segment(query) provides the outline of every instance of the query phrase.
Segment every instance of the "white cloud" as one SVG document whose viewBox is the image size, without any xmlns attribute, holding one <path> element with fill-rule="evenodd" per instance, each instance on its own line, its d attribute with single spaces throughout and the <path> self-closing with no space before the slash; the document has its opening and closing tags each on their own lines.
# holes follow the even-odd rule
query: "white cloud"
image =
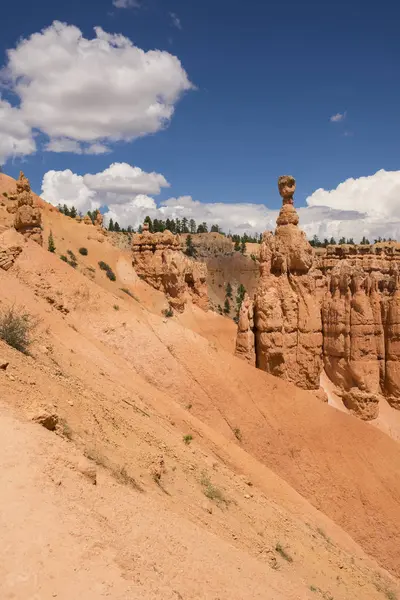
<svg viewBox="0 0 400 600">
<path fill-rule="evenodd" d="M 42 197 L 53 205 L 64 204 L 75 207 L 84 214 L 88 211 L 105 205 L 109 207 L 109 217 L 118 219 L 121 225 L 135 224 L 136 227 L 141 223 L 149 210 L 157 210 L 155 201 L 147 194 L 159 194 L 162 188 L 169 187 L 169 184 L 163 175 L 154 172 L 148 173 L 137 167 L 130 166 L 126 163 L 113 163 L 110 167 L 99 173 L 94 174 L 78 175 L 69 170 L 61 171 L 49 171 L 44 176 L 42 184 Z"/>
<path fill-rule="evenodd" d="M 109 152 L 109 148 L 103 144 L 99 143 L 94 143 L 89 145 L 85 147 L 81 144 L 74 140 L 66 138 L 56 138 L 51 140 L 45 145 L 44 150 L 47 151 L 57 153 L 91 154 L 103 154 Z"/>
<path fill-rule="evenodd" d="M 170 16 L 171 17 L 173 26 L 180 30 L 182 29 L 182 26 L 180 18 L 174 13 L 173 12 L 169 12 Z"/>
<path fill-rule="evenodd" d="M 339 113 L 335 114 L 330 117 L 330 121 L 335 123 L 343 121 L 346 117 L 346 111 L 343 113 Z"/>
<path fill-rule="evenodd" d="M 6 101 L 0 98 L 0 165 L 4 164 L 9 157 L 28 155 L 36 152 L 36 145 L 30 127 L 25 124 L 19 111 Z"/>
<path fill-rule="evenodd" d="M 148 173 L 124 163 L 115 163 L 101 173 L 78 176 L 69 170 L 61 172 L 51 171 L 44 176 L 42 187 L 42 197 L 55 205 L 59 203 L 74 206 L 82 212 L 107 205 L 106 221 L 111 218 L 122 226 L 132 225 L 136 229 L 148 214 L 153 219 L 182 218 L 195 219 L 197 223 L 217 224 L 226 232 L 252 234 L 274 229 L 279 211 L 263 204 L 247 203 L 228 204 L 224 203 L 201 203 L 190 196 L 172 197 L 158 205 L 152 196 L 160 193 L 161 189 L 170 186 L 164 176 L 157 173 Z M 371 240 L 380 237 L 400 239 L 400 171 L 394 172 L 380 171 L 373 176 L 347 180 L 332 191 L 319 189 L 307 199 L 307 206 L 298 208 L 301 226 L 310 239 L 316 233 L 321 239 L 346 237 L 360 240 L 364 235 Z"/>
<path fill-rule="evenodd" d="M 2 155 L 28 154 L 34 151 L 35 146 L 31 133 L 35 128 L 50 137 L 46 150 L 55 152 L 102 153 L 109 151 L 104 142 L 128 141 L 159 131 L 167 126 L 174 113 L 176 103 L 184 92 L 194 88 L 178 58 L 167 52 L 156 50 L 145 51 L 137 47 L 124 35 L 109 34 L 99 27 L 95 27 L 95 37 L 87 40 L 77 27 L 55 21 L 51 26 L 19 42 L 16 48 L 8 51 L 8 63 L 5 70 L 13 90 L 20 98 L 20 107 L 14 107 L 1 100 L 0 130 L 7 138 L 1 140 Z"/>
<path fill-rule="evenodd" d="M 42 183 L 42 197 L 48 202 L 54 205 L 65 204 L 70 207 L 75 206 L 78 211 L 84 214 L 89 210 L 100 208 L 101 204 L 96 198 L 95 192 L 91 190 L 84 184 L 83 177 L 73 173 L 70 169 L 62 171 L 56 171 L 52 170 L 45 173 Z"/>
<path fill-rule="evenodd" d="M 53 139 L 49 141 L 46 145 L 44 149 L 49 152 L 60 153 L 68 152 L 69 153 L 82 154 L 83 152 L 81 145 L 77 142 L 73 140 L 65 138 L 59 138 L 57 139 Z"/>
<path fill-rule="evenodd" d="M 110 148 L 103 144 L 99 143 L 93 143 L 86 148 L 85 151 L 86 154 L 92 154 L 96 155 L 103 154 L 110 152 Z"/>
<path fill-rule="evenodd" d="M 139 8 L 140 4 L 138 0 L 113 0 L 113 5 L 117 8 Z"/>
</svg>

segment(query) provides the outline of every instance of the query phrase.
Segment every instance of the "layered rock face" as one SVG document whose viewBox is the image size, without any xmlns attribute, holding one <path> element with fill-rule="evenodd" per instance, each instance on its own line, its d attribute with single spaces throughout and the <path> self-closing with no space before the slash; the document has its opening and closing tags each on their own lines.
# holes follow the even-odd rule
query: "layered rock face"
<svg viewBox="0 0 400 600">
<path fill-rule="evenodd" d="M 393 407 L 400 409 L 400 296 L 398 270 L 400 261 L 400 246 L 396 242 L 369 246 L 329 246 L 325 255 L 319 257 L 319 264 L 327 280 L 327 292 L 323 304 L 324 348 L 324 365 L 329 378 L 344 391 L 343 400 L 348 408 L 363 418 L 377 418 L 379 410 L 379 396 L 384 395 Z"/>
<path fill-rule="evenodd" d="M 205 264 L 192 261 L 182 253 L 180 239 L 169 231 L 150 233 L 145 226 L 142 234 L 135 234 L 132 238 L 133 265 L 138 275 L 155 288 L 164 292 L 172 308 L 180 312 L 184 310 L 186 304 L 189 299 L 204 310 L 208 310 L 207 277 L 207 268 Z"/>
<path fill-rule="evenodd" d="M 31 239 L 41 245 L 43 245 L 41 222 L 41 213 L 39 207 L 35 205 L 34 198 L 30 186 L 29 181 L 21 171 L 16 184 L 16 193 L 8 195 L 8 212 L 15 215 L 14 220 L 14 226 L 17 231 L 23 235 L 25 239 Z"/>
<path fill-rule="evenodd" d="M 371 246 L 331 246 L 322 254 L 317 255 L 298 226 L 298 216 L 293 205 L 294 179 L 286 177 L 280 179 L 279 186 L 283 201 L 275 233 L 264 233 L 260 254 L 260 280 L 254 299 L 246 298 L 240 313 L 236 349 L 236 354 L 263 370 L 292 382 L 305 389 L 318 390 L 322 368 L 337 387 L 345 405 L 350 411 L 365 420 L 377 418 L 379 411 L 379 399 L 384 395 L 393 407 L 400 408 L 400 292 L 398 270 L 400 263 L 400 245 L 395 243 L 378 244 Z"/>
</svg>

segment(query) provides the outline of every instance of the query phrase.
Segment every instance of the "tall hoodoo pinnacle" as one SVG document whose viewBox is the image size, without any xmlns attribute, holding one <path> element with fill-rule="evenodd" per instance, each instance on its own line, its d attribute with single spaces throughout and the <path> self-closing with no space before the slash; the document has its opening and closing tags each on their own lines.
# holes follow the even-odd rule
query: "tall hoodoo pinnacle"
<svg viewBox="0 0 400 600">
<path fill-rule="evenodd" d="M 282 198 L 282 206 L 277 221 L 277 226 L 289 225 L 293 225 L 297 226 L 299 222 L 299 218 L 294 206 L 294 194 L 296 187 L 296 182 L 293 176 L 284 175 L 278 178 L 278 186 L 279 192 Z"/>
</svg>

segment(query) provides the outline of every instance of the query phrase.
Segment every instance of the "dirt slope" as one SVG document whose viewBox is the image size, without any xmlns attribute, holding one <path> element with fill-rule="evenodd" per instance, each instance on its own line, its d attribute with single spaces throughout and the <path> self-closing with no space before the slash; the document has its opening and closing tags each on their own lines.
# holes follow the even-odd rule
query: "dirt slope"
<svg viewBox="0 0 400 600">
<path fill-rule="evenodd" d="M 58 246 L 75 251 L 85 242 L 89 251 L 86 261 L 106 260 L 119 276 L 113 283 L 98 272 L 94 281 L 68 265 L 30 241 L 12 269 L 0 272 L 0 309 L 16 301 L 42 320 L 30 356 L 24 356 L 0 342 L 0 361 L 11 363 L 6 371 L 0 370 L 1 410 L 0 429 L 13 432 L 0 437 L 7 450 L 0 454 L 5 485 L 0 485 L 2 539 L 8 540 L 2 549 L 4 597 L 26 599 L 23 587 L 12 594 L 13 581 L 19 578 L 21 561 L 36 572 L 39 559 L 50 565 L 46 578 L 27 584 L 32 597 L 88 595 L 89 583 L 103 576 L 104 586 L 95 596 L 160 598 L 285 598 L 384 599 L 398 584 L 374 562 L 398 575 L 400 571 L 400 445 L 384 434 L 353 417 L 320 403 L 312 395 L 254 369 L 229 353 L 229 334 L 218 344 L 220 323 L 228 321 L 215 315 L 187 313 L 186 320 L 162 318 L 159 308 L 164 300 L 130 272 L 129 257 L 95 240 L 87 240 L 85 227 L 50 211 L 45 216 L 45 234 L 50 223 Z M 60 433 L 66 440 L 23 421 L 47 411 L 58 415 Z M 93 487 L 76 472 L 76 462 L 83 453 L 98 467 L 99 483 Z M 40 557 L 32 551 L 22 554 L 36 538 L 52 552 Z M 63 556 L 66 569 L 53 590 L 49 582 Z M 67 584 L 66 576 L 83 563 L 78 576 Z M 124 284 L 135 290 L 136 300 L 120 290 Z M 64 536 L 68 543 L 57 548 L 57 541 Z M 49 513 L 41 509 L 46 494 Z M 190 434 L 193 440 L 186 445 L 182 437 Z M 19 498 L 30 498 L 22 509 Z M 14 545 L 17 530 L 22 543 Z M 11 505 L 21 506 L 17 515 Z M 49 472 L 58 474 L 48 482 Z"/>
</svg>

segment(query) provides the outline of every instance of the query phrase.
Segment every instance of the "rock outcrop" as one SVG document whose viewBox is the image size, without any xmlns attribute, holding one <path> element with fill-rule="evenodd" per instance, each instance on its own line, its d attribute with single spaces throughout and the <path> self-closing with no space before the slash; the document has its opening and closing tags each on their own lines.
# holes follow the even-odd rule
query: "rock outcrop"
<svg viewBox="0 0 400 600">
<path fill-rule="evenodd" d="M 164 292 L 172 308 L 180 312 L 184 310 L 186 304 L 189 299 L 204 310 L 208 310 L 207 277 L 207 269 L 205 265 L 194 261 L 185 256 L 181 250 L 181 243 L 179 237 L 168 231 L 152 233 L 144 226 L 143 233 L 133 235 L 132 240 L 133 265 L 138 275 L 153 287 Z"/>
<path fill-rule="evenodd" d="M 298 226 L 299 218 L 293 205 L 294 179 L 286 177 L 278 180 L 283 203 L 277 222 L 275 233 L 264 233 L 260 254 L 260 279 L 254 300 L 246 299 L 240 313 L 236 349 L 236 354 L 263 370 L 292 382 L 305 389 L 318 390 L 322 368 L 337 387 L 345 405 L 350 411 L 365 420 L 375 419 L 379 413 L 379 400 L 383 395 L 393 407 L 400 408 L 400 289 L 399 285 L 400 245 L 392 242 L 365 246 L 329 246 L 325 252 L 317 255 Z"/>
<path fill-rule="evenodd" d="M 41 212 L 39 208 L 36 204 L 30 186 L 29 181 L 21 170 L 19 178 L 16 183 L 16 193 L 8 195 L 9 204 L 7 208 L 8 212 L 15 215 L 14 220 L 14 226 L 17 231 L 23 235 L 25 239 L 30 239 L 43 246 L 42 228 L 41 225 Z"/>
<path fill-rule="evenodd" d="M 292 382 L 305 389 L 318 390 L 322 363 L 322 328 L 320 308 L 316 297 L 318 281 L 323 277 L 314 267 L 314 253 L 304 234 L 298 227 L 298 215 L 293 205 L 294 179 L 289 177 L 279 179 L 279 189 L 283 199 L 283 205 L 277 220 L 277 227 L 274 235 L 268 232 L 264 234 L 260 254 L 260 282 L 255 296 L 254 315 L 255 348 L 256 366 L 261 369 Z"/>
<path fill-rule="evenodd" d="M 238 328 L 236 344 L 236 354 L 251 364 L 255 366 L 255 346 L 254 323 L 254 303 L 246 293 L 240 308 L 238 322 Z"/>
</svg>

